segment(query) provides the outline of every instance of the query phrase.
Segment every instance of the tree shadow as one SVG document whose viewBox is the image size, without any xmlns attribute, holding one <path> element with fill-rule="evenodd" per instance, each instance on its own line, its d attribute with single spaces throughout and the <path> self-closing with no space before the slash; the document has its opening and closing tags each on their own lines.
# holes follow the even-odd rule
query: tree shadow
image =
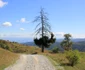
<svg viewBox="0 0 85 70">
<path fill-rule="evenodd" d="M 38 54 L 38 52 L 33 52 L 32 55 Z"/>
<path fill-rule="evenodd" d="M 61 66 L 71 66 L 71 64 L 69 63 L 61 63 Z"/>
</svg>

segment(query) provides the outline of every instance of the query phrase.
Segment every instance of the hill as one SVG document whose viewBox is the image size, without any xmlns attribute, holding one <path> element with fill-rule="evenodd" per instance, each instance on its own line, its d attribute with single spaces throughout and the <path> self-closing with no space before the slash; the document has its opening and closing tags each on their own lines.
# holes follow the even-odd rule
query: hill
<svg viewBox="0 0 85 70">
<path fill-rule="evenodd" d="M 67 54 L 63 53 L 60 52 L 55 54 L 53 53 L 49 53 L 51 52 L 47 53 L 39 53 L 41 52 L 40 48 L 36 47 L 23 45 L 16 42 L 4 41 L 6 40 L 0 40 L 0 70 L 4 70 L 3 69 L 11 64 L 12 64 L 16 61 L 19 56 L 20 55 L 16 53 L 21 53 L 19 54 L 24 53 L 28 54 L 29 53 L 30 54 L 34 52 L 39 52 L 37 53 L 47 56 L 52 62 L 53 60 L 53 62 L 56 68 L 58 65 L 55 63 L 57 63 L 65 68 L 65 70 L 77 70 L 75 69 L 81 70 L 85 70 L 85 65 L 84 67 L 85 63 L 85 52 L 79 52 L 81 57 L 80 62 L 80 63 L 73 67 L 66 65 L 68 62 L 67 57 L 66 59 L 66 55 Z M 81 45 L 85 43 L 84 41 L 80 41 L 82 42 L 74 42 L 74 44 Z M 57 42 L 53 45 L 55 46 L 60 44 L 60 42 Z M 48 52 L 48 51 L 45 50 L 45 52 Z M 52 47 L 51 48 L 52 50 Z"/>
<path fill-rule="evenodd" d="M 78 50 L 82 52 L 85 52 L 85 41 L 80 41 L 76 42 L 73 42 L 72 49 L 74 50 Z M 52 45 L 50 46 L 52 47 L 48 48 L 50 50 L 54 48 L 54 47 L 58 47 L 61 51 L 62 50 L 64 49 L 60 46 L 60 42 L 56 42 Z"/>
<path fill-rule="evenodd" d="M 72 49 L 75 50 L 76 49 L 80 51 L 85 52 L 85 40 L 83 39 L 82 41 L 81 39 L 79 40 L 80 39 L 76 40 L 76 38 L 73 42 Z M 62 52 L 63 49 L 60 45 L 60 41 L 58 42 L 56 42 L 53 44 L 48 48 L 46 49 L 51 50 L 55 47 L 58 47 Z M 28 42 L 24 43 L 24 45 L 37 46 L 33 43 L 35 42 Z"/>
<path fill-rule="evenodd" d="M 73 49 L 78 49 L 80 51 L 85 52 L 85 41 L 82 41 L 78 42 L 74 42 L 73 45 Z"/>
<path fill-rule="evenodd" d="M 13 37 L 14 38 L 9 37 L 6 37 L 2 39 L 4 40 L 8 40 L 12 42 L 24 43 L 28 42 L 32 42 L 34 40 L 31 38 L 21 38 L 17 37 L 19 38 Z M 74 42 L 85 41 L 85 38 L 72 38 L 73 43 Z M 59 39 L 61 38 L 55 40 L 58 42 L 60 42 L 64 39 Z"/>
<path fill-rule="evenodd" d="M 4 49 L 0 48 L 0 70 L 4 70 L 3 69 L 11 64 L 13 64 L 15 61 L 16 60 L 18 59 L 19 55 L 15 53 L 13 53 Z"/>
<path fill-rule="evenodd" d="M 39 52 L 40 54 L 41 50 L 39 47 L 37 47 L 29 46 L 25 45 L 15 42 L 11 42 L 7 40 L 8 41 L 4 40 L 0 40 L 0 47 L 4 49 L 8 50 L 15 53 L 22 53 L 31 54 L 35 52 Z M 47 52 L 46 49 L 45 52 Z"/>
<path fill-rule="evenodd" d="M 8 41 L 4 40 L 0 40 L 0 70 L 4 70 L 4 68 L 5 68 L 11 64 L 12 64 L 18 59 L 19 55 L 19 53 L 22 54 L 23 53 L 28 54 L 32 54 L 36 52 L 39 53 L 41 53 L 41 49 L 37 47 L 29 46 L 23 45 L 16 42 L 11 42 L 7 40 Z M 46 49 L 45 52 L 47 52 Z"/>
</svg>

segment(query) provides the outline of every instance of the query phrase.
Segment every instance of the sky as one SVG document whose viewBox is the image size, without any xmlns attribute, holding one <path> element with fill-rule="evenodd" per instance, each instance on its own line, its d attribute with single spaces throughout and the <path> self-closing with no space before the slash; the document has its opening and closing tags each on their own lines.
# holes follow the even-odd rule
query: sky
<svg viewBox="0 0 85 70">
<path fill-rule="evenodd" d="M 8 38 L 6 37 L 11 38 L 16 38 L 14 37 L 24 38 L 33 38 L 34 36 L 35 30 L 35 26 L 36 28 L 37 23 L 32 23 L 32 22 L 36 17 L 37 16 L 40 14 L 40 9 L 41 7 L 45 9 L 43 10 L 48 13 L 47 16 L 49 18 L 49 22 L 51 26 L 51 30 L 55 35 L 56 38 L 62 38 L 64 34 L 70 33 L 71 34 L 73 38 L 85 38 L 85 29 L 84 31 L 85 25 L 85 0 L 0 0 L 0 38 L 3 39 Z"/>
</svg>

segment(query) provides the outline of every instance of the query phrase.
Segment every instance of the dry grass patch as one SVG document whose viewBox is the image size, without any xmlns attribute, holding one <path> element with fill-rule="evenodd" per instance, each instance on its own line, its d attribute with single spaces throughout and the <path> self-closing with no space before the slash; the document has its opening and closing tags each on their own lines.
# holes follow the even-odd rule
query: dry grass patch
<svg viewBox="0 0 85 70">
<path fill-rule="evenodd" d="M 19 55 L 8 51 L 1 48 L 0 49 L 0 70 L 4 70 L 3 69 L 11 64 L 13 64 L 15 61 L 16 60 L 18 59 Z"/>
<path fill-rule="evenodd" d="M 31 46 L 27 46 L 22 44 L 16 43 L 18 42 L 13 42 L 2 40 L 0 40 L 0 47 L 1 47 L 15 53 L 23 53 L 30 54 L 36 52 L 40 53 L 41 51 L 42 50 L 38 47 Z"/>
</svg>

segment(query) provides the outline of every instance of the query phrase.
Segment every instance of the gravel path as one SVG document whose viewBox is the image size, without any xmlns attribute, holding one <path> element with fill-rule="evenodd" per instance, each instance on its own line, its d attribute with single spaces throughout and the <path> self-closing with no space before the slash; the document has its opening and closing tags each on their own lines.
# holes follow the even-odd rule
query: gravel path
<svg viewBox="0 0 85 70">
<path fill-rule="evenodd" d="M 6 70 L 55 70 L 55 68 L 54 67 L 46 57 L 42 55 L 21 55 L 20 59 L 13 65 L 5 69 Z"/>
</svg>

